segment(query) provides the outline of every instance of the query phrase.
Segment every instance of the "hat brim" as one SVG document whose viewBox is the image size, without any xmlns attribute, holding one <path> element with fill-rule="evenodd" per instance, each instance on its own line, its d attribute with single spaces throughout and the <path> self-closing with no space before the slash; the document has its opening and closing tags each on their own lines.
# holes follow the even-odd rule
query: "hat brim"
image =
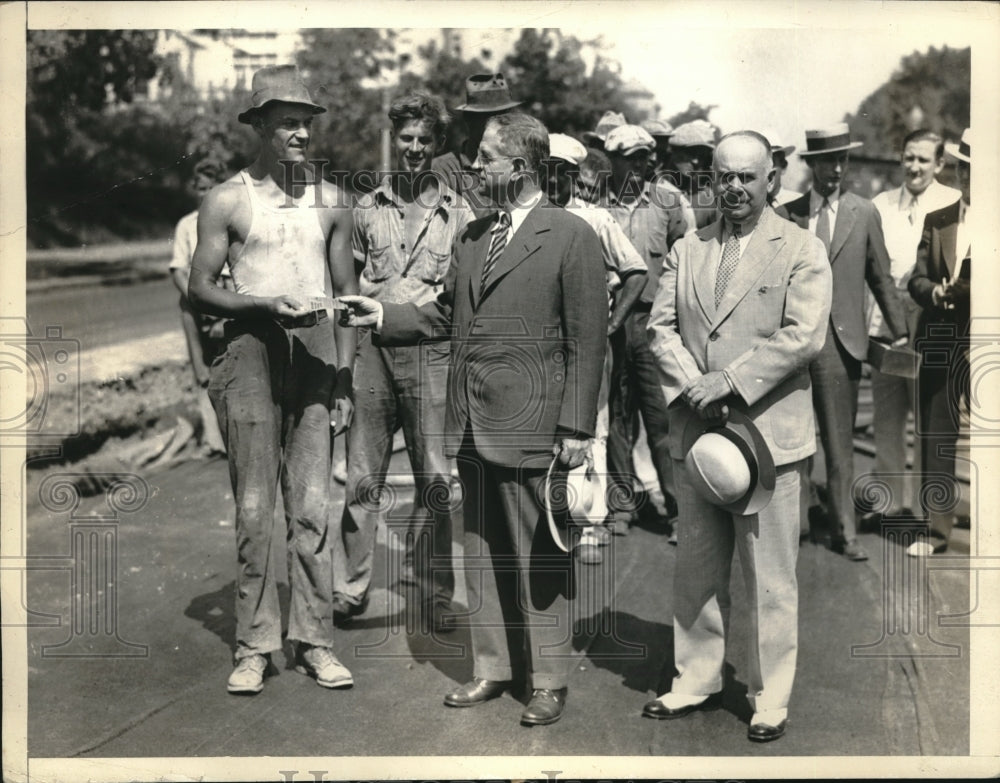
<svg viewBox="0 0 1000 783">
<path fill-rule="evenodd" d="M 596 524 L 585 517 L 577 519 L 569 508 L 559 508 L 553 514 L 553 504 L 551 500 L 551 485 L 553 474 L 559 467 L 559 459 L 558 454 L 552 461 L 543 480 L 540 495 L 544 506 L 550 535 L 556 545 L 562 552 L 569 553 L 573 548 L 578 531 L 583 527 Z M 588 479 L 594 492 L 602 491 L 599 481 L 592 477 Z M 568 476 L 569 471 L 560 470 L 564 478 Z M 568 493 L 568 489 L 564 487 L 563 492 Z"/>
<path fill-rule="evenodd" d="M 959 144 L 947 143 L 944 145 L 946 154 L 954 158 L 971 164 L 970 156 L 962 154 L 959 150 Z"/>
<path fill-rule="evenodd" d="M 784 146 L 780 147 L 772 148 L 772 154 L 780 152 L 787 156 L 793 153 L 796 148 L 794 144 L 789 146 Z"/>
<path fill-rule="evenodd" d="M 803 150 L 798 152 L 798 156 L 803 157 L 811 157 L 823 155 L 855 149 L 863 146 L 863 142 L 851 142 L 846 145 L 831 148 L 822 150 L 813 151 Z"/>
<path fill-rule="evenodd" d="M 474 113 L 492 114 L 502 112 L 522 105 L 522 101 L 509 101 L 496 106 L 485 107 L 479 106 L 474 106 L 467 103 L 458 106 L 453 110 L 465 112 Z"/>
<path fill-rule="evenodd" d="M 742 497 L 731 503 L 717 505 L 730 513 L 746 516 L 754 515 L 767 506 L 775 490 L 776 474 L 773 459 L 769 448 L 760 431 L 749 417 L 741 411 L 729 406 L 729 416 L 724 426 L 714 425 L 692 414 L 684 426 L 682 433 L 682 450 L 686 455 L 700 436 L 708 432 L 717 432 L 733 442 L 745 456 L 751 473 L 750 487 Z"/>
<path fill-rule="evenodd" d="M 277 102 L 291 104 L 289 105 L 303 106 L 311 109 L 313 114 L 317 114 L 326 113 L 326 108 L 315 104 L 298 101 L 283 101 L 279 99 L 271 99 L 256 107 L 252 107 L 239 114 L 237 118 L 240 123 L 246 124 L 250 124 L 253 117 L 270 104 Z"/>
<path fill-rule="evenodd" d="M 620 155 L 626 157 L 630 156 L 638 152 L 643 151 L 650 153 L 653 151 L 654 147 L 647 144 L 643 144 L 639 145 L 635 145 L 626 149 L 607 150 L 608 154 Z"/>
</svg>

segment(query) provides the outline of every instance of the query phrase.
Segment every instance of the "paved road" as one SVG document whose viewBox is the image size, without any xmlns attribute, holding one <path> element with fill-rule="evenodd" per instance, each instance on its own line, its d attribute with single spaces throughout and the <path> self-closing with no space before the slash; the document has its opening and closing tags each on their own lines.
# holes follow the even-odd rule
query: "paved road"
<svg viewBox="0 0 1000 783">
<path fill-rule="evenodd" d="M 655 722 L 638 716 L 643 702 L 666 687 L 671 671 L 671 582 L 676 552 L 654 520 L 615 540 L 604 566 L 577 572 L 580 618 L 567 713 L 555 726 L 527 730 L 517 724 L 521 705 L 510 695 L 473 710 L 451 710 L 441 706 L 441 695 L 470 674 L 467 629 L 437 637 L 406 627 L 405 592 L 389 578 L 398 551 L 383 538 L 377 554 L 375 595 L 367 614 L 337 636 L 336 650 L 356 676 L 353 690 L 333 693 L 294 673 L 280 653 L 274 658 L 278 669 L 259 696 L 239 699 L 224 692 L 233 641 L 233 514 L 225 463 L 195 462 L 143 476 L 152 493 L 139 511 L 121 514 L 114 584 L 100 598 L 117 600 L 117 639 L 87 631 L 72 635 L 70 571 L 30 571 L 28 608 L 60 617 L 61 625 L 29 631 L 29 751 L 32 756 L 92 758 L 132 756 L 360 756 L 405 755 L 670 757 L 675 756 L 957 755 L 968 754 L 969 660 L 966 629 L 913 623 L 918 604 L 898 578 L 906 563 L 897 544 L 872 534 L 863 536 L 873 560 L 853 564 L 817 544 L 803 544 L 799 559 L 801 647 L 789 735 L 765 747 L 746 742 L 745 680 L 747 620 L 740 572 L 734 569 L 730 648 L 724 709 L 681 721 Z M 29 554 L 50 557 L 70 552 L 69 512 L 54 512 L 39 504 L 36 477 L 29 475 Z M 933 622 L 938 613 L 958 614 L 968 605 L 969 575 L 960 568 L 922 576 L 928 602 L 919 604 Z M 127 654 L 125 642 L 146 645 L 145 657 L 58 658 L 54 647 L 71 638 L 85 652 L 102 643 Z M 278 523 L 274 550 L 280 571 L 283 536 Z M 103 503 L 89 498 L 78 511 L 93 514 Z M 261 769 L 261 779 L 281 779 L 276 769 Z M 943 650 L 957 657 L 928 657 Z M 466 605 L 461 589 L 455 602 Z"/>
<path fill-rule="evenodd" d="M 44 334 L 47 326 L 61 326 L 64 338 L 80 340 L 81 351 L 92 350 L 137 339 L 157 336 L 170 332 L 180 332 L 177 290 L 168 278 L 126 285 L 106 285 L 96 284 L 74 287 L 63 287 L 27 293 L 26 310 L 29 326 L 33 334 Z"/>
</svg>

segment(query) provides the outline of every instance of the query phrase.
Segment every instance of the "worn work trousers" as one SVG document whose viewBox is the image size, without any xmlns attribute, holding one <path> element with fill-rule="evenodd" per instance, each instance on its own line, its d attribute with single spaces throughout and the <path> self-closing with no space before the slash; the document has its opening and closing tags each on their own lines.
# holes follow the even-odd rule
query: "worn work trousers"
<svg viewBox="0 0 1000 783">
<path fill-rule="evenodd" d="M 281 648 L 281 622 L 277 584 L 271 556 L 277 487 L 280 478 L 287 528 L 287 559 L 291 595 L 288 638 L 318 646 L 332 645 L 331 560 L 327 533 L 330 509 L 331 443 L 330 406 L 336 375 L 336 353 L 332 325 L 286 330 L 271 322 L 227 323 L 227 345 L 212 364 L 209 391 L 225 439 L 235 503 L 238 568 L 236 583 L 236 658 L 267 653 Z"/>
<path fill-rule="evenodd" d="M 348 434 L 346 497 L 338 532 L 334 539 L 334 593 L 353 605 L 363 604 L 371 584 L 376 532 L 381 518 L 406 540 L 414 558 L 414 570 L 422 602 L 449 605 L 453 597 L 455 576 L 452 561 L 452 518 L 454 506 L 450 491 L 451 461 L 444 456 L 444 432 L 450 345 L 447 340 L 410 347 L 381 347 L 373 344 L 368 330 L 361 330 L 355 364 L 355 420 Z M 393 490 L 384 490 L 392 449 L 393 434 L 398 424 L 402 426 L 414 482 L 414 500 L 408 513 L 402 515 Z"/>
</svg>

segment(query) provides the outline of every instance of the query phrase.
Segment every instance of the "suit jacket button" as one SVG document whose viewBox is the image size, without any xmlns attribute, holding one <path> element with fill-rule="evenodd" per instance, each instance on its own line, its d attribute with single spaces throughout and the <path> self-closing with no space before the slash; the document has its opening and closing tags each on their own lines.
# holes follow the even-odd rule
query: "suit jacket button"
<svg viewBox="0 0 1000 783">
<path fill-rule="evenodd" d="M 710 341 L 715 341 L 719 338 L 719 334 L 716 332 L 712 332 L 709 336 Z"/>
</svg>

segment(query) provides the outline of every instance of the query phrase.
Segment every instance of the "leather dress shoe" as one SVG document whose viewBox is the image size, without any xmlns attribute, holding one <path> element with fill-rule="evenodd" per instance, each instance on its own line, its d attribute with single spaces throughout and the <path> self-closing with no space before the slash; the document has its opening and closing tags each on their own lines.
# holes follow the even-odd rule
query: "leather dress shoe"
<svg viewBox="0 0 1000 783">
<path fill-rule="evenodd" d="M 507 688 L 509 683 L 501 681 L 493 681 L 474 677 L 471 681 L 455 689 L 444 697 L 444 704 L 453 707 L 471 707 L 500 696 Z"/>
<path fill-rule="evenodd" d="M 756 742 L 768 742 L 778 739 L 784 735 L 786 727 L 787 720 L 783 720 L 776 726 L 764 723 L 753 724 L 748 729 L 748 740 Z"/>
<path fill-rule="evenodd" d="M 560 718 L 564 708 L 567 692 L 566 688 L 559 689 L 534 689 L 532 696 L 521 717 L 521 723 L 527 725 L 546 725 L 554 723 Z"/>
<path fill-rule="evenodd" d="M 695 711 L 718 709 L 722 704 L 722 691 L 708 695 L 703 702 L 678 708 L 669 708 L 656 698 L 644 705 L 642 716 L 661 720 L 681 718 Z"/>
</svg>

